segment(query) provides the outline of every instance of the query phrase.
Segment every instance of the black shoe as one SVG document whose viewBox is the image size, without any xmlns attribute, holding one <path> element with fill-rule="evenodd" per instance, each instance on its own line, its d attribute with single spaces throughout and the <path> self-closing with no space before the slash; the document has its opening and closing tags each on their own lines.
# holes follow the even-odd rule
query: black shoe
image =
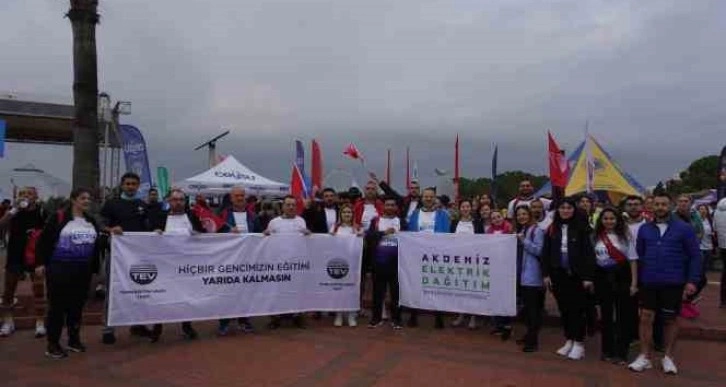
<svg viewBox="0 0 726 387">
<path fill-rule="evenodd" d="M 152 332 L 146 337 L 148 338 L 150 343 L 157 343 L 160 341 L 161 333 L 159 332 Z"/>
<path fill-rule="evenodd" d="M 49 344 L 47 348 L 45 353 L 46 357 L 48 357 L 54 359 L 60 359 L 64 358 L 68 356 L 68 354 L 60 345 L 56 344 Z"/>
<path fill-rule="evenodd" d="M 523 345 L 522 351 L 526 353 L 530 353 L 537 352 L 538 350 L 538 346 L 539 345 L 535 344 L 528 343 Z"/>
<path fill-rule="evenodd" d="M 409 318 L 409 319 L 407 323 L 407 326 L 411 328 L 415 328 L 418 327 L 418 322 L 417 318 L 413 317 Z"/>
<path fill-rule="evenodd" d="M 375 328 L 381 327 L 383 324 L 382 320 L 371 320 L 368 325 L 368 328 L 374 329 Z"/>
<path fill-rule="evenodd" d="M 196 330 L 192 327 L 191 326 L 183 328 L 183 335 L 185 339 L 190 340 L 195 340 L 198 338 L 198 334 Z"/>
<path fill-rule="evenodd" d="M 313 319 L 316 320 L 321 320 L 322 318 L 322 313 L 320 312 L 315 312 L 313 315 Z"/>
<path fill-rule="evenodd" d="M 240 330 L 244 333 L 248 334 L 250 333 L 254 333 L 254 326 L 248 320 L 244 320 L 246 321 L 240 322 Z"/>
<path fill-rule="evenodd" d="M 280 327 L 280 321 L 277 319 L 273 319 L 268 325 L 268 329 L 273 330 L 279 329 Z"/>
<path fill-rule="evenodd" d="M 130 333 L 132 336 L 145 337 L 149 337 L 152 335 L 152 331 L 150 330 L 145 326 L 132 326 L 130 329 Z"/>
<path fill-rule="evenodd" d="M 82 353 L 86 352 L 86 347 L 79 341 L 81 340 L 70 340 L 68 343 L 67 349 L 72 352 L 77 353 Z"/>
<path fill-rule="evenodd" d="M 102 343 L 106 345 L 112 345 L 116 343 L 116 338 L 114 333 L 112 332 L 107 332 L 102 334 Z"/>
<path fill-rule="evenodd" d="M 510 327 L 506 327 L 501 330 L 501 339 L 502 341 L 506 341 L 510 339 L 512 334 L 512 328 Z"/>
<path fill-rule="evenodd" d="M 435 322 L 435 329 L 443 329 L 444 327 L 444 325 L 443 318 L 439 317 L 436 317 Z"/>
</svg>

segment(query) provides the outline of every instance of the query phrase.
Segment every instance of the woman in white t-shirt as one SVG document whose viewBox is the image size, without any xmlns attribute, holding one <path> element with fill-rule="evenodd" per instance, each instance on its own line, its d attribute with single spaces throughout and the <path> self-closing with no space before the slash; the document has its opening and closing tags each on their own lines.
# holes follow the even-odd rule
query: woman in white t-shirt
<svg viewBox="0 0 726 387">
<path fill-rule="evenodd" d="M 632 236 L 620 212 L 613 208 L 608 207 L 602 210 L 596 222 L 593 244 L 595 252 L 597 267 L 595 273 L 595 293 L 601 309 L 602 320 L 601 345 L 601 360 L 621 365 L 627 364 L 627 357 L 630 344 L 637 334 L 634 330 L 637 310 L 637 305 L 634 296 L 637 291 L 637 262 L 638 256 L 635 249 L 635 240 Z"/>
<path fill-rule="evenodd" d="M 352 207 L 349 205 L 344 205 L 340 207 L 338 216 L 340 220 L 334 227 L 330 234 L 332 235 L 342 237 L 362 237 L 364 233 L 361 227 L 353 223 L 354 216 Z M 357 320 L 356 318 L 358 311 L 347 311 L 347 319 L 349 327 L 357 327 Z M 338 312 L 335 317 L 334 326 L 339 327 L 343 326 L 344 314 L 343 312 Z"/>
<path fill-rule="evenodd" d="M 451 229 L 451 233 L 460 234 L 483 234 L 484 232 L 483 222 L 479 219 L 475 219 L 472 215 L 472 204 L 470 200 L 462 200 L 459 204 L 459 219 L 452 222 Z M 452 323 L 453 328 L 462 326 L 467 318 L 469 319 L 468 324 L 469 329 L 473 330 L 477 328 L 477 317 L 474 315 L 459 314 L 457 318 Z"/>
</svg>

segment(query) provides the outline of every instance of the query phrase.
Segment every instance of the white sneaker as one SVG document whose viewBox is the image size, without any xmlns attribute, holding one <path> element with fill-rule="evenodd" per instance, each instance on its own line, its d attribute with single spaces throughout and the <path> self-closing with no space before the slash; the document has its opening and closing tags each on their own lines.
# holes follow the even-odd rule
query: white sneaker
<svg viewBox="0 0 726 387">
<path fill-rule="evenodd" d="M 46 337 L 47 331 L 44 325 L 43 321 L 37 321 L 36 324 L 35 333 L 35 337 L 38 338 Z"/>
<path fill-rule="evenodd" d="M 468 329 L 473 330 L 477 329 L 477 317 L 475 316 L 471 316 L 469 321 L 468 328 Z"/>
<path fill-rule="evenodd" d="M 15 329 L 14 323 L 12 319 L 6 319 L 0 328 L 0 337 L 8 337 L 12 335 L 14 333 Z"/>
<path fill-rule="evenodd" d="M 667 374 L 672 375 L 676 375 L 678 372 L 677 368 L 675 364 L 672 359 L 668 356 L 665 356 L 662 360 L 662 365 L 663 371 Z"/>
<path fill-rule="evenodd" d="M 382 319 L 383 321 L 387 321 L 389 320 L 389 316 L 387 308 L 386 308 L 384 304 L 382 312 Z"/>
<path fill-rule="evenodd" d="M 452 326 L 455 327 L 459 327 L 464 324 L 465 315 L 461 314 L 452 322 Z"/>
<path fill-rule="evenodd" d="M 650 360 L 644 355 L 640 354 L 635 361 L 631 363 L 628 367 L 631 371 L 638 372 L 642 372 L 648 369 L 652 369 L 652 364 Z"/>
<path fill-rule="evenodd" d="M 356 312 L 352 312 L 348 314 L 348 325 L 351 327 L 357 327 L 357 325 Z"/>
<path fill-rule="evenodd" d="M 342 327 L 343 323 L 343 317 L 342 313 L 336 313 L 334 324 L 335 327 Z"/>
<path fill-rule="evenodd" d="M 567 357 L 572 350 L 572 349 L 574 345 L 574 341 L 571 340 L 567 340 L 563 347 L 556 351 L 557 354 L 564 357 Z"/>
<path fill-rule="evenodd" d="M 585 356 L 585 348 L 583 343 L 581 342 L 575 342 L 572 348 L 567 357 L 571 360 L 580 360 L 584 358 Z"/>
</svg>

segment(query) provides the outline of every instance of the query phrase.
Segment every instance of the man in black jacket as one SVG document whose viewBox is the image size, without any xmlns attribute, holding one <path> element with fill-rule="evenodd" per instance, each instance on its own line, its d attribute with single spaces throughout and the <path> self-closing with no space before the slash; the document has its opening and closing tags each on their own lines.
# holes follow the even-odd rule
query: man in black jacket
<svg viewBox="0 0 726 387">
<path fill-rule="evenodd" d="M 408 221 L 415 210 L 420 208 L 422 204 L 421 199 L 420 183 L 416 180 L 412 180 L 409 187 L 407 187 L 409 193 L 405 196 L 402 196 L 387 183 L 384 181 L 379 181 L 377 177 L 374 173 L 370 173 L 370 178 L 376 182 L 384 192 L 385 195 L 394 197 L 397 201 L 399 210 L 402 216 Z"/>
<path fill-rule="evenodd" d="M 140 185 L 140 180 L 139 176 L 133 173 L 127 173 L 122 176 L 120 185 L 121 193 L 120 197 L 107 200 L 101 210 L 101 216 L 105 224 L 104 231 L 111 235 L 120 235 L 124 232 L 143 232 L 151 230 L 147 211 L 147 206 L 145 202 L 137 197 L 138 190 Z M 104 344 L 114 344 L 116 341 L 114 328 L 108 326 L 104 328 L 102 340 Z M 146 326 L 133 326 L 130 331 L 132 335 L 143 337 L 149 337 L 151 332 Z M 108 278 L 108 271 L 110 266 L 108 260 L 105 262 L 105 270 Z"/>
<path fill-rule="evenodd" d="M 337 196 L 335 190 L 331 188 L 325 188 L 322 192 L 322 203 L 308 202 L 308 205 L 304 211 L 302 216 L 311 232 L 314 233 L 324 234 L 333 231 L 337 220 L 338 213 Z"/>
</svg>

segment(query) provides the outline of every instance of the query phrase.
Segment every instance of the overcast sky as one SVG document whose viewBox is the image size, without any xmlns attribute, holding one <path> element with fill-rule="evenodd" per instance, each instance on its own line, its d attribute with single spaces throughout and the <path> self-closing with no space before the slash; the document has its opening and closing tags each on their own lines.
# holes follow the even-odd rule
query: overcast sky
<svg viewBox="0 0 726 387">
<path fill-rule="evenodd" d="M 546 174 L 546 130 L 551 128 L 564 148 L 573 149 L 582 139 L 585 120 L 590 120 L 590 131 L 619 162 L 646 186 L 669 177 L 702 155 L 717 153 L 726 141 L 726 38 L 726 2 L 717 0 L 600 1 L 470 0 L 245 0 L 120 0 L 100 2 L 101 23 L 97 29 L 100 89 L 116 99 L 131 101 L 133 114 L 122 119 L 141 128 L 147 140 L 152 166 L 167 165 L 178 180 L 204 170 L 207 155 L 191 148 L 228 127 L 233 133 L 218 146 L 221 153 L 232 154 L 259 174 L 288 182 L 293 138 L 321 139 L 327 168 L 357 169 L 357 164 L 343 159 L 340 153 L 347 142 L 355 142 L 367 158 L 370 167 L 382 174 L 387 146 L 394 149 L 394 178 L 403 181 L 405 146 L 410 145 L 424 180 L 431 178 L 434 168 L 452 169 L 455 132 L 461 135 L 463 176 L 489 176 L 492 142 L 500 146 L 500 171 L 517 169 Z M 69 2 L 58 0 L 3 0 L 0 4 L 0 91 L 70 102 L 72 82 L 71 27 L 64 15 Z M 11 168 L 29 162 L 70 180 L 70 151 L 13 145 L 0 163 L 1 177 Z"/>
</svg>

